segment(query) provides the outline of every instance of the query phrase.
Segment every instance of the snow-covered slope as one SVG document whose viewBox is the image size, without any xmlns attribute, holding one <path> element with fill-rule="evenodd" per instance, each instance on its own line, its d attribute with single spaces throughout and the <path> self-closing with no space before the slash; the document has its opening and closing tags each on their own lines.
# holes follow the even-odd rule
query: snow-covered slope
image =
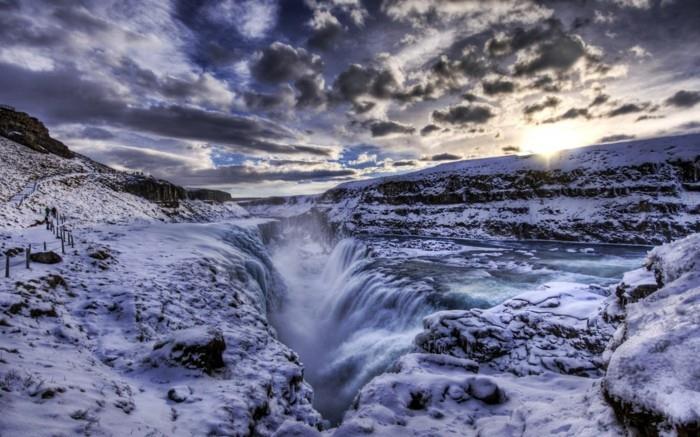
<svg viewBox="0 0 700 437">
<path fill-rule="evenodd" d="M 303 371 L 296 354 L 278 341 L 266 318 L 266 306 L 275 304 L 280 289 L 256 229 L 257 221 L 214 224 L 154 224 L 84 228 L 78 233 L 78 243 L 58 266 L 32 265 L 32 270 L 14 269 L 11 279 L 0 278 L 0 430 L 2 436 L 106 435 L 167 436 L 216 435 L 270 435 L 285 419 L 316 425 L 321 417 L 311 408 L 311 389 L 303 380 Z M 36 228 L 9 233 L 14 245 L 50 237 L 50 232 Z"/>
<path fill-rule="evenodd" d="M 312 204 L 305 200 L 307 210 L 313 209 L 326 215 L 333 227 L 346 233 L 405 234 L 471 238 L 567 240 L 654 244 L 666 242 L 700 230 L 700 135 L 695 134 L 588 147 L 563 151 L 548 157 L 535 155 L 502 157 L 455 162 L 408 174 L 343 184 L 323 194 Z M 266 204 L 260 201 L 243 205 L 255 215 L 279 215 L 284 206 L 280 201 Z M 291 197 L 287 203 L 294 203 L 295 212 L 303 202 Z"/>
<path fill-rule="evenodd" d="M 0 220 L 0 228 L 26 227 L 44 219 L 44 207 L 55 207 L 70 220 L 73 226 L 92 223 L 127 223 L 137 221 L 207 221 L 246 216 L 247 212 L 232 202 L 216 204 L 190 200 L 180 200 L 176 204 L 163 205 L 129 192 L 145 184 L 161 184 L 167 188 L 182 189 L 162 181 L 157 181 L 117 171 L 78 155 L 69 159 L 52 154 L 41 153 L 0 136 Z"/>
</svg>

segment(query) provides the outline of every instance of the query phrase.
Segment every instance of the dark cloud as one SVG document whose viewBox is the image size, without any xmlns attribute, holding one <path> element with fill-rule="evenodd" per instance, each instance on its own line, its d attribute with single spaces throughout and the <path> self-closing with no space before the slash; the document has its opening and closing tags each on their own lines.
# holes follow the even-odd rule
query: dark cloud
<svg viewBox="0 0 700 437">
<path fill-rule="evenodd" d="M 537 76 L 535 79 L 530 85 L 530 88 L 547 92 L 553 93 L 561 91 L 564 80 L 562 78 L 556 79 L 550 75 L 545 75 Z"/>
<path fill-rule="evenodd" d="M 521 151 L 520 147 L 516 146 L 505 146 L 501 148 L 503 152 L 510 153 L 518 153 Z"/>
<path fill-rule="evenodd" d="M 428 124 L 421 129 L 420 134 L 423 136 L 427 136 L 441 129 L 440 127 L 434 124 Z"/>
<path fill-rule="evenodd" d="M 664 116 L 660 115 L 652 115 L 646 114 L 638 117 L 637 118 L 635 121 L 636 122 L 647 120 L 657 119 L 661 119 L 665 118 Z"/>
<path fill-rule="evenodd" d="M 370 127 L 372 137 L 380 137 L 395 134 L 412 134 L 415 132 L 415 128 L 411 126 L 398 123 L 391 121 L 372 121 Z"/>
<path fill-rule="evenodd" d="M 218 168 L 190 171 L 178 177 L 178 180 L 185 185 L 194 186 L 219 185 L 256 182 L 273 181 L 290 181 L 294 182 L 328 180 L 356 175 L 356 171 L 351 169 L 318 169 L 283 171 L 271 171 L 258 168 L 251 166 L 224 166 Z"/>
<path fill-rule="evenodd" d="M 298 92 L 296 107 L 311 107 L 315 108 L 323 105 L 326 101 L 326 94 L 323 88 L 324 83 L 323 78 L 319 75 L 307 75 L 298 79 L 294 84 L 295 87 Z"/>
<path fill-rule="evenodd" d="M 256 79 L 262 82 L 273 83 L 278 83 L 292 81 L 296 80 L 304 76 L 317 73 L 323 69 L 323 63 L 320 58 L 300 48 L 296 48 L 280 42 L 274 42 L 268 47 L 262 50 L 258 58 L 251 67 L 251 72 Z"/>
<path fill-rule="evenodd" d="M 440 153 L 442 154 L 431 155 L 433 156 L 421 158 L 422 161 L 447 161 L 460 160 L 464 157 L 458 155 L 447 153 Z"/>
<path fill-rule="evenodd" d="M 275 93 L 269 93 L 247 92 L 243 95 L 246 106 L 250 109 L 267 111 L 278 108 L 282 106 L 289 105 L 290 99 L 294 100 L 293 91 L 288 87 L 283 87 Z"/>
<path fill-rule="evenodd" d="M 561 100 L 555 96 L 548 96 L 540 102 L 524 106 L 523 113 L 527 116 L 540 112 L 548 108 L 554 108 L 558 106 L 561 102 Z"/>
<path fill-rule="evenodd" d="M 307 153 L 323 156 L 330 155 L 329 149 L 293 144 L 294 136 L 293 132 L 265 119 L 241 116 L 217 111 L 207 111 L 193 107 L 174 104 L 139 107 L 132 106 L 115 93 L 112 87 L 83 78 L 79 72 L 71 69 L 63 69 L 51 71 L 34 71 L 0 62 L 0 100 L 37 115 L 49 121 L 61 123 L 89 123 L 94 125 L 107 124 L 115 125 L 174 138 L 197 140 L 222 144 L 237 149 L 273 153 Z"/>
<path fill-rule="evenodd" d="M 515 90 L 515 83 L 511 81 L 502 79 L 498 79 L 493 81 L 483 81 L 482 85 L 484 93 L 488 95 L 494 95 L 504 93 L 513 93 Z"/>
<path fill-rule="evenodd" d="M 614 117 L 622 115 L 630 114 L 635 113 L 642 112 L 648 109 L 650 105 L 649 103 L 638 104 L 632 103 L 626 103 L 628 104 L 623 104 L 615 108 L 607 113 L 607 117 Z"/>
<path fill-rule="evenodd" d="M 457 124 L 469 124 L 467 123 L 482 124 L 488 122 L 494 115 L 489 107 L 485 106 L 471 105 L 468 106 L 461 105 L 448 108 L 444 110 L 435 110 L 432 114 L 433 120 L 440 123 Z"/>
<path fill-rule="evenodd" d="M 606 143 L 617 142 L 626 140 L 630 140 L 636 138 L 636 136 L 634 135 L 618 134 L 616 135 L 612 135 L 603 137 L 598 140 L 599 143 Z"/>
<path fill-rule="evenodd" d="M 544 120 L 543 123 L 553 123 L 561 121 L 566 120 L 574 119 L 583 117 L 590 120 L 591 116 L 589 113 L 587 108 L 571 108 L 563 113 L 555 117 Z"/>
<path fill-rule="evenodd" d="M 311 23 L 313 33 L 307 42 L 308 46 L 320 50 L 327 50 L 332 47 L 337 39 L 343 32 L 343 28 L 337 18 L 327 11 L 316 11 L 316 12 Z"/>
<path fill-rule="evenodd" d="M 386 99 L 390 98 L 401 91 L 399 83 L 391 72 L 385 69 L 376 69 L 372 67 L 367 67 L 357 64 L 353 64 L 338 76 L 333 85 L 333 89 L 335 93 L 341 100 L 348 101 L 353 101 L 357 98 L 363 95 L 368 95 L 380 99 Z"/>
<path fill-rule="evenodd" d="M 392 164 L 393 167 L 400 167 L 415 166 L 416 164 L 416 162 L 411 160 L 407 160 L 405 161 L 394 161 Z"/>
<path fill-rule="evenodd" d="M 589 105 L 589 107 L 599 106 L 605 103 L 609 100 L 610 96 L 606 94 L 598 94 L 592 101 Z"/>
<path fill-rule="evenodd" d="M 694 91 L 680 90 L 666 100 L 665 103 L 668 105 L 674 106 L 682 108 L 690 108 L 694 106 L 700 102 L 700 91 Z"/>
<path fill-rule="evenodd" d="M 84 128 L 78 133 L 78 137 L 96 140 L 106 140 L 114 138 L 116 136 L 108 130 L 96 127 L 90 126 Z"/>
</svg>

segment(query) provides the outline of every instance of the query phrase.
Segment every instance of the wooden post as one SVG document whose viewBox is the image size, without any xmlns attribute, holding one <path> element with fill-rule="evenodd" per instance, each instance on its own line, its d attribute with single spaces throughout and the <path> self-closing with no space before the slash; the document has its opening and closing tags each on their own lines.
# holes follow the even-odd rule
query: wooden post
<svg viewBox="0 0 700 437">
<path fill-rule="evenodd" d="M 62 254 L 65 254 L 65 250 L 64 239 L 62 235 L 61 236 L 61 248 Z"/>
<path fill-rule="evenodd" d="M 71 247 L 74 248 L 74 239 L 72 234 L 72 230 L 69 235 Z"/>
<path fill-rule="evenodd" d="M 31 249 L 31 245 L 28 245 L 26 252 L 26 268 L 29 269 L 30 267 L 30 261 Z"/>
<path fill-rule="evenodd" d="M 5 267 L 5 277 L 8 278 L 9 278 L 10 274 L 10 257 L 8 253 L 6 251 L 5 256 L 6 260 Z"/>
</svg>

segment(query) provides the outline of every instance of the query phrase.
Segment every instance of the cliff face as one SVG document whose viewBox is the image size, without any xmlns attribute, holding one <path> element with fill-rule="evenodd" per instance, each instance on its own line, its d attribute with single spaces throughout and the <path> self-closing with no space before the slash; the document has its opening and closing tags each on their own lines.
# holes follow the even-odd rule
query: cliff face
<svg viewBox="0 0 700 437">
<path fill-rule="evenodd" d="M 215 202 L 221 203 L 233 200 L 230 193 L 218 190 L 208 189 L 188 189 L 187 194 L 188 198 L 194 200 L 199 200 Z"/>
<path fill-rule="evenodd" d="M 46 153 L 51 153 L 66 158 L 71 158 L 75 155 L 63 143 L 50 137 L 48 130 L 41 121 L 25 113 L 16 111 L 8 107 L 0 106 L 0 136 L 3 136 L 39 152 Z"/>
<path fill-rule="evenodd" d="M 343 184 L 323 194 L 309 206 L 326 215 L 331 224 L 347 233 L 402 234 L 464 238 L 517 239 L 535 239 L 624 243 L 657 244 L 700 231 L 700 135 L 695 134 L 567 150 L 549 158 L 538 156 L 513 156 L 456 162 L 405 175 Z M 277 215 L 285 205 L 245 205 L 254 213 Z M 295 209 L 297 202 L 290 198 L 288 208 Z"/>
<path fill-rule="evenodd" d="M 167 181 L 148 177 L 138 176 L 127 177 L 123 184 L 123 189 L 127 192 L 154 202 L 163 203 L 172 203 L 174 206 L 178 201 L 187 199 L 187 190 L 179 186 L 173 184 Z"/>
</svg>

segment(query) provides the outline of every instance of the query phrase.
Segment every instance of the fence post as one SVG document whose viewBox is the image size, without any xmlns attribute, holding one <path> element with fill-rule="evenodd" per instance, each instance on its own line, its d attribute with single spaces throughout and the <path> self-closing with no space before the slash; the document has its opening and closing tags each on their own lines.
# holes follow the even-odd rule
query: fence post
<svg viewBox="0 0 700 437">
<path fill-rule="evenodd" d="M 8 278 L 9 278 L 10 274 L 10 257 L 8 253 L 6 251 L 5 256 L 6 260 L 5 267 L 5 277 Z"/>
<path fill-rule="evenodd" d="M 70 244 L 73 249 L 74 247 L 74 239 L 72 234 L 72 230 L 69 235 Z"/>
<path fill-rule="evenodd" d="M 61 248 L 62 254 L 65 254 L 65 249 L 63 236 L 61 236 Z"/>
<path fill-rule="evenodd" d="M 28 245 L 26 252 L 26 268 L 29 269 L 30 267 L 30 261 L 31 249 L 31 245 L 32 244 Z"/>
</svg>

